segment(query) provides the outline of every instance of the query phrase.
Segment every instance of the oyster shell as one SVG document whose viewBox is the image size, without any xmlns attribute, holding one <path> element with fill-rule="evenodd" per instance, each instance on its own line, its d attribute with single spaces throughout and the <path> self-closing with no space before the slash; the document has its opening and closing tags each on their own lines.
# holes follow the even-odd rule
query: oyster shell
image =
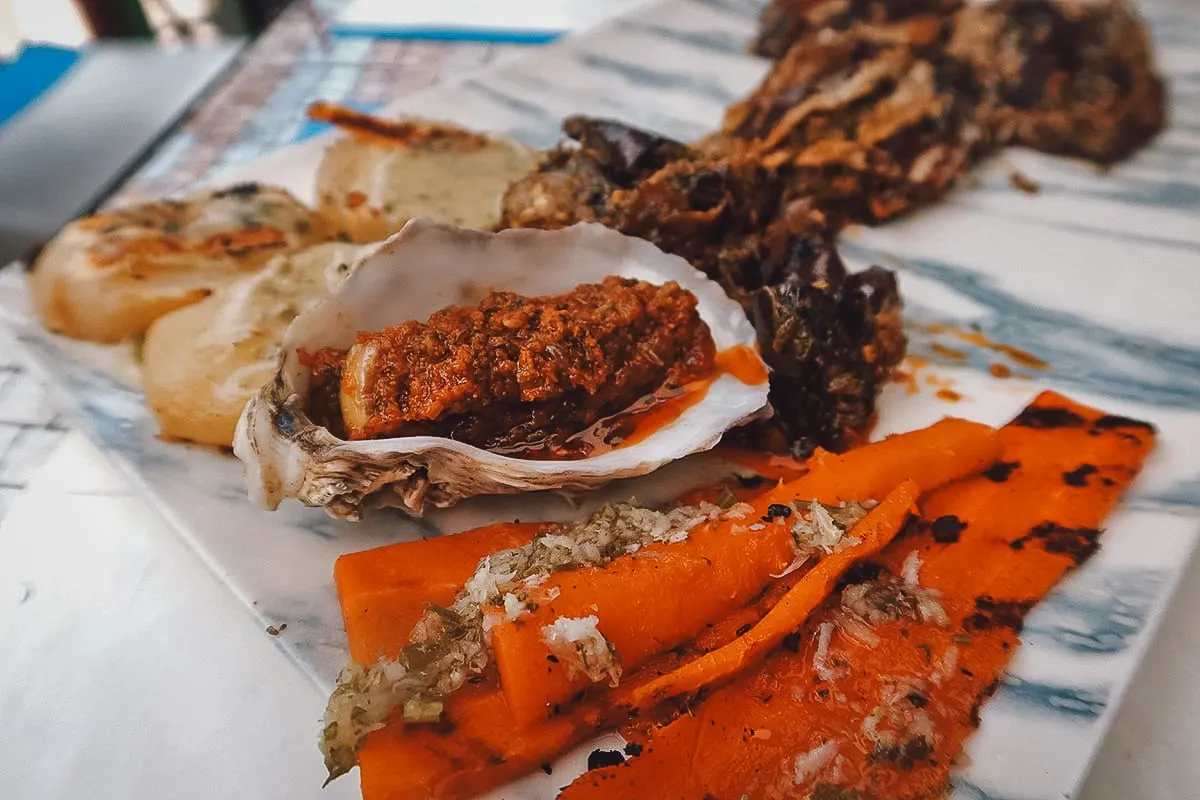
<svg viewBox="0 0 1200 800">
<path fill-rule="evenodd" d="M 363 505 L 395 505 L 419 515 L 426 507 L 446 507 L 467 496 L 544 490 L 585 491 L 617 478 L 646 474 L 667 463 L 714 446 L 727 429 L 768 412 L 766 380 L 754 386 L 729 373 L 717 376 L 703 399 L 645 439 L 592 457 L 568 461 L 529 460 L 500 455 L 452 439 L 424 436 L 347 442 L 315 423 L 305 414 L 310 374 L 300 363 L 297 351 L 350 346 L 359 330 L 376 331 L 409 319 L 423 320 L 442 307 L 477 303 L 491 290 L 505 290 L 531 296 L 559 294 L 614 274 L 660 284 L 673 280 L 697 296 L 699 313 L 710 328 L 718 351 L 737 346 L 755 347 L 755 332 L 738 303 L 683 259 L 664 253 L 652 244 L 591 223 L 556 231 L 514 229 L 491 233 L 454 228 L 426 220 L 416 220 L 353 264 L 351 275 L 334 295 L 297 317 L 289 329 L 275 376 L 249 401 L 238 424 L 233 450 L 244 463 L 251 500 L 272 510 L 288 496 L 324 509 L 335 518 L 358 519 Z"/>
</svg>

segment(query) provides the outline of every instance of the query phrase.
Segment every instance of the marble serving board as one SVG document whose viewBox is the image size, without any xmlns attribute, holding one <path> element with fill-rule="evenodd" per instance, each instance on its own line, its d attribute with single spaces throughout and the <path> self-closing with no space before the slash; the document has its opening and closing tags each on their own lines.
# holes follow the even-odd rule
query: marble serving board
<svg viewBox="0 0 1200 800">
<path fill-rule="evenodd" d="M 899 273 L 913 355 L 908 382 L 890 385 L 881 399 L 877 436 L 918 427 L 950 414 L 1001 425 L 1044 387 L 1159 426 L 1162 444 L 1107 529 L 1100 552 L 1032 612 L 1022 637 L 1024 645 L 968 746 L 969 759 L 955 777 L 955 797 L 976 800 L 1054 800 L 1075 795 L 1176 584 L 1188 566 L 1200 531 L 1200 360 L 1200 97 L 1200 9 L 1160 1 L 1144 5 L 1173 98 L 1170 128 L 1143 153 L 1111 170 L 1023 151 L 1008 151 L 979 168 L 943 203 L 892 226 L 848 231 L 841 248 L 852 267 L 882 264 Z M 289 504 L 272 514 L 248 504 L 238 461 L 215 450 L 161 441 L 122 352 L 69 343 L 45 333 L 27 317 L 20 271 L 0 272 L 0 309 L 29 359 L 80 426 L 136 481 L 196 552 L 264 624 L 282 630 L 276 641 L 319 686 L 328 690 L 347 654 L 331 573 L 337 555 L 397 541 L 452 532 L 497 519 L 572 519 L 606 499 L 662 500 L 728 467 L 708 457 L 674 465 L 648 478 L 616 484 L 576 507 L 554 494 L 476 501 L 417 520 L 381 511 L 356 524 L 333 521 L 317 510 Z M 489 72 L 403 100 L 393 111 L 450 119 L 547 147 L 556 141 L 561 117 L 580 112 L 616 117 L 687 140 L 716 126 L 725 106 L 753 88 L 767 64 L 744 54 L 760 4 L 735 0 L 665 0 Z M 313 171 L 324 141 L 311 140 L 226 177 L 283 183 L 302 197 L 311 197 Z M 508 798 L 550 797 L 582 767 L 592 743 L 563 759 L 550 778 L 538 774 L 496 794 Z M 1041 188 L 1035 196 L 1013 189 L 1010 178 L 1017 169 Z"/>
</svg>

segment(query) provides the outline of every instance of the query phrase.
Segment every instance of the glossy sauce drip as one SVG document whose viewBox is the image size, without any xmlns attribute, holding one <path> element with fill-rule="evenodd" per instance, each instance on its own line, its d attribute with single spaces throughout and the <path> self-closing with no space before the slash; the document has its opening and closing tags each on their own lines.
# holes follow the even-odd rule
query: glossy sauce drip
<svg viewBox="0 0 1200 800">
<path fill-rule="evenodd" d="M 664 386 L 649 395 L 643 397 L 621 412 L 599 420 L 585 430 L 575 434 L 558 446 L 536 443 L 508 448 L 495 448 L 493 452 L 518 458 L 534 460 L 577 460 L 595 456 L 641 442 L 679 418 L 683 413 L 703 400 L 713 382 L 726 373 L 749 385 L 760 385 L 769 378 L 766 368 L 756 351 L 746 346 L 736 346 L 716 353 L 713 373 L 679 386 Z"/>
<path fill-rule="evenodd" d="M 760 385 L 768 380 L 769 376 L 766 367 L 759 354 L 752 348 L 743 345 L 739 345 L 717 352 L 715 359 L 716 368 L 718 374 L 724 373 L 729 374 L 748 385 Z"/>
</svg>

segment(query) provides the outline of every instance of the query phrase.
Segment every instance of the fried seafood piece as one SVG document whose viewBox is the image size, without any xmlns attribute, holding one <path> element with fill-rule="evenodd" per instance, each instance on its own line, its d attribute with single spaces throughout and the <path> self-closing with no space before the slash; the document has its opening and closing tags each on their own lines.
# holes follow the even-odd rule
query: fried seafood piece
<svg viewBox="0 0 1200 800">
<path fill-rule="evenodd" d="M 78 219 L 66 225 L 33 262 L 29 278 L 35 312 L 49 330 L 74 338 L 112 343 L 144 332 L 153 321 L 167 313 L 203 300 L 218 289 L 262 268 L 271 258 L 336 238 L 340 232 L 321 215 L 309 209 L 284 190 L 251 182 L 177 199 L 135 205 Z"/>
<path fill-rule="evenodd" d="M 563 447 L 574 436 L 603 418 L 621 412 L 655 391 L 675 389 L 714 370 L 714 343 L 707 325 L 700 319 L 695 296 L 673 282 L 660 286 L 628 278 L 609 277 L 601 284 L 584 284 L 560 296 L 528 298 L 505 292 L 492 292 L 476 308 L 450 307 L 434 313 L 427 322 L 405 322 L 376 333 L 361 333 L 345 356 L 324 350 L 313 355 L 313 406 L 331 398 L 330 386 L 337 371 L 341 422 L 349 439 L 423 435 L 442 436 L 493 450 L 510 452 Z"/>
<path fill-rule="evenodd" d="M 634 188 L 639 182 L 671 163 L 689 155 L 691 149 L 679 142 L 614 120 L 576 115 L 565 119 L 562 126 L 569 140 L 545 154 L 535 170 L 508 186 L 501 205 L 501 228 L 518 227 L 554 229 L 580 222 L 598 222 L 614 227 L 616 210 L 613 195 L 617 190 Z"/>
<path fill-rule="evenodd" d="M 521 144 L 448 124 L 416 119 L 388 120 L 319 102 L 309 109 L 310 117 L 335 124 L 347 134 L 327 148 L 316 173 L 317 208 L 346 229 L 356 242 L 378 241 L 399 230 L 409 218 L 419 216 L 465 227 L 489 229 L 496 225 L 498 202 L 508 184 L 526 174 L 537 162 L 537 153 Z"/>
<path fill-rule="evenodd" d="M 860 24 L 877 25 L 927 17 L 935 19 L 948 16 L 963 6 L 962 0 L 773 0 L 763 11 L 760 17 L 758 34 L 749 48 L 753 54 L 779 59 L 798 41 L 826 30 L 843 31 Z"/>
<path fill-rule="evenodd" d="M 763 165 L 757 158 L 739 156 L 740 142 L 711 153 L 616 121 L 572 116 L 562 126 L 571 139 L 548 153 L 536 171 L 510 186 L 503 203 L 501 227 L 562 228 L 578 222 L 596 222 L 648 240 L 668 252 L 682 256 L 714 279 L 721 280 L 724 247 L 742 247 L 745 239 L 760 232 L 777 216 L 783 186 L 776 172 Z M 725 283 L 731 293 L 737 288 Z"/>
<path fill-rule="evenodd" d="M 782 221 L 771 229 L 753 252 L 743 259 L 741 278 L 745 291 L 743 303 L 757 332 L 760 352 L 772 371 L 769 398 L 776 415 L 730 432 L 729 441 L 805 457 L 818 446 L 838 452 L 855 444 L 873 422 L 878 395 L 905 354 L 907 344 L 901 317 L 902 306 L 895 274 L 876 265 L 854 274 L 847 270 L 829 233 L 819 228 L 795 230 Z"/>
<path fill-rule="evenodd" d="M 932 23 L 859 28 L 800 41 L 779 60 L 754 93 L 728 109 L 718 141 L 740 140 L 787 183 L 787 198 L 809 198 L 837 227 L 851 222 L 880 222 L 942 197 L 988 143 L 987 131 L 979 122 L 977 111 L 984 94 L 968 64 L 948 57 L 936 43 L 945 32 L 945 21 L 936 18 Z"/>
<path fill-rule="evenodd" d="M 1078 2 L 1074 0 L 1001 0 L 987 5 L 969 6 L 957 16 L 948 48 L 953 57 L 971 63 L 987 93 L 984 117 L 999 143 L 1021 144 L 1049 153 L 1076 155 L 1107 164 L 1126 158 L 1163 128 L 1165 113 L 1164 85 L 1155 70 L 1152 48 L 1146 27 L 1126 1 Z"/>
<path fill-rule="evenodd" d="M 779 215 L 784 186 L 779 175 L 756 159 L 736 155 L 716 158 L 693 152 L 691 157 L 674 160 L 632 188 L 614 191 L 612 198 L 611 225 L 625 233 L 650 240 L 666 251 L 682 257 L 722 284 L 728 294 L 737 298 L 741 289 L 730 270 L 729 259 L 747 247 Z"/>
</svg>

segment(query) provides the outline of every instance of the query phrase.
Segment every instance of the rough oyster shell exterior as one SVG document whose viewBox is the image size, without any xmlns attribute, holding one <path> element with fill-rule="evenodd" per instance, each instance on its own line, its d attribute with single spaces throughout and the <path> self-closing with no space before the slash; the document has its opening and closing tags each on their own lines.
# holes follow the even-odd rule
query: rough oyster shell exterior
<svg viewBox="0 0 1200 800">
<path fill-rule="evenodd" d="M 704 398 L 671 423 L 638 442 L 593 457 L 571 461 L 529 460 L 500 455 L 451 439 L 425 436 L 344 442 L 306 416 L 309 373 L 299 362 L 298 350 L 350 346 L 359 330 L 376 331 L 406 320 L 421 319 L 448 305 L 475 305 L 492 289 L 532 296 L 558 294 L 614 274 L 661 284 L 673 279 L 697 296 L 700 315 L 710 327 L 718 351 L 735 346 L 755 347 L 755 332 L 739 304 L 682 258 L 666 254 L 652 244 L 591 223 L 554 231 L 519 229 L 490 233 L 456 228 L 425 220 L 414 220 L 351 267 L 351 274 L 333 296 L 297 317 L 288 330 L 275 376 L 248 402 L 237 427 L 234 450 L 243 463 L 251 499 L 270 510 L 289 497 L 323 508 L 334 518 L 357 519 L 364 505 L 396 505 L 418 515 L 428 507 L 446 507 L 466 497 L 543 490 L 579 491 L 598 487 L 614 479 L 643 475 L 684 456 L 713 447 L 727 429 L 768 412 L 766 381 L 752 386 L 729 373 L 716 377 Z"/>
</svg>

